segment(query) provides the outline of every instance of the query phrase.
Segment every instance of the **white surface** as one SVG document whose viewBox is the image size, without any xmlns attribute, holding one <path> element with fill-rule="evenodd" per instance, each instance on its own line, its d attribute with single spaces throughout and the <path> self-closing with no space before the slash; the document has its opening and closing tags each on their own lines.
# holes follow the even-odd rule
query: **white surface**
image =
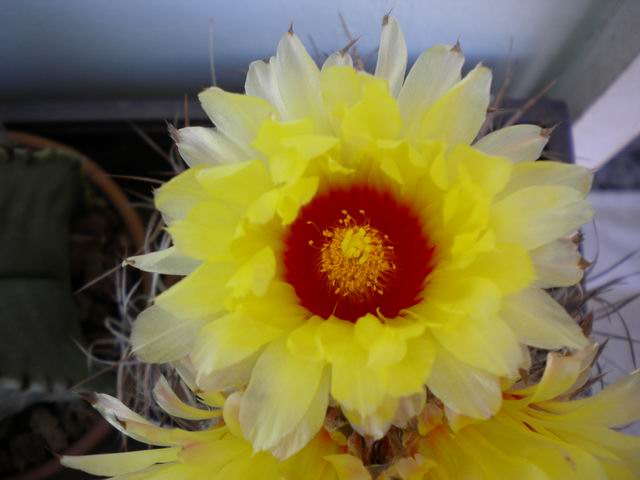
<svg viewBox="0 0 640 480">
<path fill-rule="evenodd" d="M 591 34 L 585 26 L 606 9 L 607 2 L 595 0 L 540 0 L 532 1 L 494 0 L 254 0 L 108 0 L 2 0 L 0 7 L 0 100 L 18 99 L 43 100 L 74 98 L 98 98 L 171 96 L 181 98 L 183 94 L 196 92 L 209 84 L 209 18 L 213 18 L 216 65 L 223 84 L 241 86 L 249 62 L 272 54 L 279 38 L 292 21 L 296 31 L 309 47 L 311 36 L 322 52 L 343 47 L 346 42 L 337 15 L 341 11 L 354 35 L 361 35 L 361 52 L 372 54 L 377 46 L 382 16 L 391 10 L 402 24 L 412 58 L 435 43 L 454 43 L 459 38 L 471 65 L 481 60 L 491 66 L 504 63 L 512 39 L 515 70 L 512 93 L 517 96 L 527 95 L 541 83 L 550 63 L 563 55 L 571 55 L 562 48 L 581 42 L 577 37 Z"/>
<path fill-rule="evenodd" d="M 594 268 L 587 280 L 588 290 L 620 277 L 629 276 L 626 280 L 612 287 L 601 296 L 613 305 L 640 292 L 640 252 L 609 273 L 596 278 L 596 276 L 628 254 L 640 248 L 640 191 L 592 192 L 589 196 L 596 210 L 596 223 L 584 228 L 584 255 L 587 260 L 594 261 L 599 250 Z M 627 334 L 618 315 L 598 319 L 594 323 L 594 331 L 601 334 L 594 336 L 601 341 L 608 337 L 609 342 L 601 358 L 601 365 L 605 373 L 604 382 L 609 383 L 622 375 L 635 369 L 632 359 L 631 348 L 640 363 L 640 304 L 640 298 L 621 309 L 620 314 L 627 324 L 631 338 L 635 340 L 630 347 L 629 341 L 613 338 L 609 334 L 626 337 Z M 598 312 L 607 307 L 597 302 L 591 302 L 591 307 Z M 640 423 L 629 428 L 634 433 L 640 435 Z"/>
<path fill-rule="evenodd" d="M 574 146 L 576 163 L 595 170 L 611 159 L 630 142 L 640 134 L 640 54 L 608 88 L 580 117 L 574 124 L 573 129 Z"/>
</svg>

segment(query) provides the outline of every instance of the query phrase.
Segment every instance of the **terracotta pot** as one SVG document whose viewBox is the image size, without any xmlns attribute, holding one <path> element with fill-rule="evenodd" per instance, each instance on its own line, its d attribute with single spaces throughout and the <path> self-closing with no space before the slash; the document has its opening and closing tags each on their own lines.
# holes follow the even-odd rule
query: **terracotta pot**
<svg viewBox="0 0 640 480">
<path fill-rule="evenodd" d="M 145 239 L 145 227 L 139 215 L 130 204 L 128 198 L 116 183 L 95 163 L 86 156 L 69 146 L 55 141 L 25 132 L 11 131 L 6 132 L 8 138 L 17 144 L 34 149 L 50 148 L 68 152 L 80 158 L 82 162 L 82 169 L 89 180 L 113 205 L 121 218 L 130 236 L 136 251 L 142 251 Z M 113 430 L 107 422 L 100 418 L 85 434 L 65 451 L 62 455 L 82 455 L 87 454 L 100 445 Z M 6 480 L 35 480 L 44 479 L 63 469 L 58 458 L 54 458 L 37 467 L 11 477 Z"/>
</svg>

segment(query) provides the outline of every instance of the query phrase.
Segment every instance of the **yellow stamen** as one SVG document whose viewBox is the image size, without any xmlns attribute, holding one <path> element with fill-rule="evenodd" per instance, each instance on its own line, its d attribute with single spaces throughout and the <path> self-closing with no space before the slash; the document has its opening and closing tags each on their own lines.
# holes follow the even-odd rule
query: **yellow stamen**
<svg viewBox="0 0 640 480">
<path fill-rule="evenodd" d="M 343 217 L 334 228 L 322 231 L 325 241 L 321 248 L 320 271 L 325 274 L 335 293 L 347 297 L 366 297 L 376 293 L 382 295 L 383 291 L 385 276 L 396 267 L 393 260 L 393 246 L 389 245 L 388 235 L 383 235 L 376 229 L 370 226 L 363 210 L 359 211 L 365 220 L 360 224 L 343 209 Z"/>
</svg>

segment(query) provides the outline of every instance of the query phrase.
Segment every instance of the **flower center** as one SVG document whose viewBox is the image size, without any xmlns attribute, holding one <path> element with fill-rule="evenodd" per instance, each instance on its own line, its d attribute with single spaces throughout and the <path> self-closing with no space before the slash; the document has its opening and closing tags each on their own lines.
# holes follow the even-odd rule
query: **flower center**
<svg viewBox="0 0 640 480">
<path fill-rule="evenodd" d="M 284 279 L 293 286 L 301 304 L 313 314 L 325 318 L 333 316 L 348 321 L 355 321 L 368 313 L 393 318 L 419 301 L 429 274 L 434 269 L 434 248 L 424 232 L 422 221 L 410 205 L 390 192 L 371 186 L 358 184 L 332 189 L 318 195 L 303 208 L 284 236 Z"/>
<path fill-rule="evenodd" d="M 336 294 L 343 296 L 366 297 L 374 293 L 383 295 L 385 274 L 395 269 L 393 247 L 389 242 L 388 235 L 384 235 L 376 229 L 372 227 L 366 219 L 364 210 L 359 211 L 365 221 L 359 223 L 345 210 L 341 210 L 344 217 L 338 220 L 338 225 L 330 229 L 323 230 L 322 234 L 326 241 L 321 247 L 320 264 L 320 270 L 324 275 Z"/>
</svg>

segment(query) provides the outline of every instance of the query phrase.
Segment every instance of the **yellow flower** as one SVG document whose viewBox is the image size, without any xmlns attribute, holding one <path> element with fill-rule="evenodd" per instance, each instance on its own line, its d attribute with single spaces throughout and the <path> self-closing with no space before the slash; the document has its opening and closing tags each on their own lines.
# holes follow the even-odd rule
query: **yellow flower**
<svg viewBox="0 0 640 480">
<path fill-rule="evenodd" d="M 544 375 L 537 385 L 524 388 L 514 388 L 506 392 L 502 408 L 491 420 L 461 425 L 459 419 L 453 421 L 454 430 L 441 423 L 426 434 L 419 448 L 420 453 L 436 463 L 427 478 L 432 479 L 472 478 L 567 479 L 601 479 L 632 480 L 640 477 L 640 438 L 624 434 L 613 429 L 640 420 L 640 370 L 618 380 L 596 395 L 575 400 L 568 399 L 588 378 L 591 362 L 596 349 L 588 349 L 579 355 L 565 357 L 550 353 Z"/>
<path fill-rule="evenodd" d="M 612 428 L 640 420 L 640 370 L 622 378 L 594 396 L 574 400 L 570 397 L 582 387 L 588 378 L 597 348 L 592 346 L 570 357 L 550 353 L 544 375 L 538 384 L 527 387 L 514 387 L 506 390 L 501 410 L 490 420 L 463 418 L 451 411 L 443 411 L 431 402 L 421 414 L 418 423 L 419 434 L 405 431 L 404 444 L 409 446 L 408 457 L 393 463 L 381 478 L 406 478 L 412 480 L 495 479 L 552 480 L 632 480 L 640 477 L 640 437 L 622 434 Z M 372 479 L 361 460 L 345 454 L 330 459 L 338 471 L 339 479 Z"/>
<path fill-rule="evenodd" d="M 585 347 L 587 341 L 575 323 L 542 288 L 575 284 L 581 277 L 578 253 L 567 236 L 592 217 L 585 198 L 592 177 L 585 168 L 548 161 L 536 162 L 547 140 L 545 132 L 533 125 L 511 126 L 475 140 L 489 105 L 490 70 L 479 65 L 461 79 L 463 56 L 458 47 L 436 46 L 423 53 L 404 79 L 407 56 L 404 39 L 394 18 L 385 18 L 375 76 L 354 69 L 348 53 L 334 53 L 319 70 L 293 32 L 284 35 L 273 58 L 252 63 L 246 81 L 246 96 L 210 87 L 199 98 L 217 128 L 190 127 L 174 132 L 181 155 L 191 167 L 156 191 L 156 205 L 166 220 L 174 247 L 130 260 L 144 270 L 187 276 L 156 299 L 155 305 L 140 315 L 132 337 L 135 352 L 146 362 L 167 362 L 187 357 L 194 365 L 201 388 L 213 390 L 247 386 L 240 407 L 241 430 L 257 451 L 268 450 L 283 458 L 301 449 L 320 429 L 331 396 L 359 432 L 380 439 L 392 423 L 422 407 L 425 383 L 453 412 L 479 418 L 490 418 L 501 406 L 500 377 L 513 377 L 528 363 L 527 345 L 548 349 Z"/>
<path fill-rule="evenodd" d="M 154 425 L 130 410 L 115 398 L 100 394 L 92 399 L 95 406 L 111 424 L 123 433 L 138 441 L 163 448 L 120 453 L 62 457 L 61 461 L 64 466 L 81 470 L 94 475 L 108 476 L 114 480 L 154 479 L 167 480 L 337 480 L 336 471 L 327 459 L 342 455 L 342 450 L 323 429 L 300 452 L 283 462 L 266 452 L 254 453 L 251 445 L 240 436 L 233 415 L 233 399 L 226 405 L 224 415 L 227 425 L 218 424 L 209 429 L 200 431 L 189 431 L 176 428 L 162 428 Z M 175 416 L 192 420 L 218 417 L 221 410 L 206 410 L 182 403 L 162 378 L 155 390 L 157 401 L 167 412 Z M 213 406 L 220 407 L 216 401 Z"/>
</svg>

